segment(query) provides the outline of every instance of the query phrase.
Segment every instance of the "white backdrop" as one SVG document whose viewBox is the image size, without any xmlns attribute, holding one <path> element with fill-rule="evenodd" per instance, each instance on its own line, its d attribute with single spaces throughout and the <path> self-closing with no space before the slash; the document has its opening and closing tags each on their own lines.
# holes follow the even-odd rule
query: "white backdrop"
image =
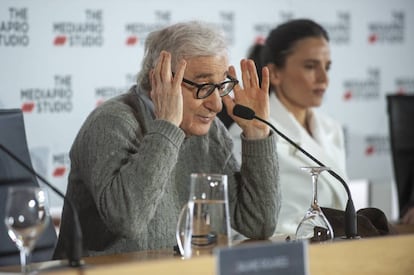
<svg viewBox="0 0 414 275">
<path fill-rule="evenodd" d="M 75 0 L 69 1 L 57 0 L 29 1 L 0 0 L 0 108 L 23 108 L 30 152 L 36 169 L 60 189 L 65 192 L 70 165 L 68 151 L 79 128 L 90 111 L 103 101 L 126 90 L 135 80 L 135 76 L 140 67 L 144 41 L 149 31 L 182 20 L 199 19 L 215 23 L 224 29 L 231 46 L 231 62 L 237 66 L 256 39 L 266 36 L 269 30 L 280 23 L 292 18 L 305 17 L 311 18 L 322 24 L 330 34 L 333 65 L 330 73 L 331 81 L 322 109 L 345 125 L 349 174 L 352 179 L 367 178 L 375 184 L 391 183 L 393 176 L 388 131 L 388 119 L 385 100 L 386 94 L 414 92 L 414 0 L 366 0 L 362 1 L 322 0 L 265 0 L 257 1 L 229 0 L 225 1 L 155 0 L 148 1 L 130 0 Z M 51 194 L 52 205 L 61 205 L 62 201 Z"/>
</svg>

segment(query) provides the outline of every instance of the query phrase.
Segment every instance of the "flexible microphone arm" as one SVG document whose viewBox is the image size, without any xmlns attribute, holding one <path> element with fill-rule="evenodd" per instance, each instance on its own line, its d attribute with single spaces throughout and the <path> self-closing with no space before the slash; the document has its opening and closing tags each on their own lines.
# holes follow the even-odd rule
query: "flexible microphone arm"
<svg viewBox="0 0 414 275">
<path fill-rule="evenodd" d="M 71 238 L 69 243 L 66 241 L 65 243 L 69 266 L 73 267 L 77 267 L 81 265 L 82 249 L 82 233 L 79 220 L 78 214 L 74 206 L 72 201 L 67 198 L 64 194 L 50 183 L 22 160 L 17 157 L 17 156 L 4 146 L 0 143 L 0 149 L 12 158 L 19 164 L 29 172 L 34 175 L 50 188 L 64 200 L 69 205 L 73 215 L 74 224 Z"/>
<path fill-rule="evenodd" d="M 329 168 L 328 173 L 330 174 L 342 184 L 346 191 L 348 198 L 344 214 L 345 224 L 345 236 L 349 239 L 357 237 L 357 221 L 355 209 L 350 190 L 346 182 L 337 173 L 330 169 Z M 254 111 L 247 107 L 242 105 L 236 104 L 233 110 L 233 114 L 244 119 L 251 120 L 256 119 L 266 124 L 270 127 L 279 135 L 304 154 L 320 166 L 325 166 L 324 164 L 309 153 L 280 131 L 277 128 L 267 121 L 261 118 L 256 116 Z"/>
</svg>

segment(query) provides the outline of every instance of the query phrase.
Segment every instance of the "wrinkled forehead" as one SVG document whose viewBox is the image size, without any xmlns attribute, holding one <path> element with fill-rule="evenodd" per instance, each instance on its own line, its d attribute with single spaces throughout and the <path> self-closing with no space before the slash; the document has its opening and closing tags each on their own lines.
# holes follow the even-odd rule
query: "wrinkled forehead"
<svg viewBox="0 0 414 275">
<path fill-rule="evenodd" d="M 185 72 L 185 76 L 191 76 L 192 79 L 197 79 L 218 78 L 222 78 L 226 76 L 228 72 L 229 62 L 227 55 L 215 55 L 211 56 L 198 56 L 192 57 L 185 59 L 187 63 Z"/>
</svg>

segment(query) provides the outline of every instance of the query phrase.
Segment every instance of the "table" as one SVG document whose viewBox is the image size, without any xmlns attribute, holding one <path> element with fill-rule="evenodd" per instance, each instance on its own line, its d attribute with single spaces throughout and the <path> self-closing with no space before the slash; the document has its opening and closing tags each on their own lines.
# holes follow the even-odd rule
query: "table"
<svg viewBox="0 0 414 275">
<path fill-rule="evenodd" d="M 309 244 L 308 249 L 310 274 L 373 274 L 377 275 L 386 274 L 414 274 L 414 234 L 399 235 L 349 240 L 338 240 L 331 243 L 315 244 Z M 180 256 L 175 256 L 173 250 L 162 250 L 158 251 L 146 251 L 107 256 L 87 257 L 83 259 L 84 265 L 80 268 L 70 268 L 66 266 L 66 261 L 52 261 L 35 264 L 35 268 L 40 268 L 39 274 L 60 274 L 64 275 L 81 274 L 147 274 L 156 275 L 160 274 L 177 275 L 195 274 L 206 275 L 214 275 L 216 271 L 216 260 L 214 256 L 195 257 L 189 260 L 183 260 Z M 1 267 L 0 272 L 18 272 L 18 267 Z"/>
</svg>

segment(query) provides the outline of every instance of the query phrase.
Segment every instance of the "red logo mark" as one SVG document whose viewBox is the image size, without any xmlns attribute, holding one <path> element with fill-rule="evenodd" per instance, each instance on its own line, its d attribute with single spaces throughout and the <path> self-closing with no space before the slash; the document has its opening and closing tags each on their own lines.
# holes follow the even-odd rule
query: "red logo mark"
<svg viewBox="0 0 414 275">
<path fill-rule="evenodd" d="M 96 107 L 100 106 L 103 102 L 104 103 L 105 100 L 103 99 L 99 99 L 98 101 L 97 99 L 96 106 Z"/>
<path fill-rule="evenodd" d="M 65 36 L 56 36 L 54 41 L 54 45 L 59 46 L 61 46 L 65 44 L 67 39 L 67 37 Z"/>
<path fill-rule="evenodd" d="M 260 35 L 256 37 L 255 42 L 256 45 L 263 45 L 265 44 L 265 40 L 266 40 L 264 36 Z"/>
<path fill-rule="evenodd" d="M 378 36 L 376 34 L 372 34 L 370 35 L 368 41 L 369 39 L 369 43 L 373 44 L 378 40 Z"/>
<path fill-rule="evenodd" d="M 66 171 L 66 167 L 62 166 L 60 167 L 56 167 L 53 173 L 53 176 L 56 177 L 60 177 L 64 175 Z"/>
<path fill-rule="evenodd" d="M 398 95 L 405 95 L 406 94 L 406 90 L 402 87 L 399 87 L 396 93 Z"/>
<path fill-rule="evenodd" d="M 138 38 L 135 36 L 131 36 L 129 37 L 128 37 L 126 41 L 126 45 L 131 46 L 135 45 L 138 41 Z"/>
<path fill-rule="evenodd" d="M 22 107 L 21 108 L 23 112 L 32 112 L 34 108 L 35 105 L 34 102 L 26 102 L 28 103 L 23 103 Z"/>
<path fill-rule="evenodd" d="M 365 151 L 365 154 L 369 156 L 370 155 L 374 154 L 375 150 L 375 148 L 371 145 L 367 147 Z"/>
<path fill-rule="evenodd" d="M 351 99 L 352 97 L 352 91 L 349 90 L 345 92 L 343 98 L 346 102 L 347 101 Z"/>
</svg>

